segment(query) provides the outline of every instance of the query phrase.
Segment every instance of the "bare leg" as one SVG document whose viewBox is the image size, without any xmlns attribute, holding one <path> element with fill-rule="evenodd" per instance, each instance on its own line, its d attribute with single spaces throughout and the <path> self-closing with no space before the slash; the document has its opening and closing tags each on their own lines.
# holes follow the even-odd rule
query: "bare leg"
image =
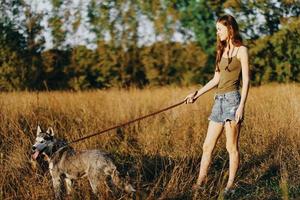
<svg viewBox="0 0 300 200">
<path fill-rule="evenodd" d="M 238 124 L 237 125 L 235 121 L 229 121 L 225 123 L 226 141 L 226 148 L 229 154 L 229 175 L 228 182 L 226 188 L 230 189 L 233 185 L 234 180 L 239 166 L 239 157 L 238 140 L 240 128 L 240 123 Z"/>
<path fill-rule="evenodd" d="M 204 181 L 206 178 L 210 162 L 211 162 L 211 155 L 215 146 L 216 143 L 219 137 L 222 132 L 223 128 L 223 124 L 212 121 L 210 121 L 209 124 L 207 133 L 203 146 L 203 151 L 201 161 L 200 170 L 199 175 L 197 180 L 196 185 L 200 186 L 203 185 Z"/>
</svg>

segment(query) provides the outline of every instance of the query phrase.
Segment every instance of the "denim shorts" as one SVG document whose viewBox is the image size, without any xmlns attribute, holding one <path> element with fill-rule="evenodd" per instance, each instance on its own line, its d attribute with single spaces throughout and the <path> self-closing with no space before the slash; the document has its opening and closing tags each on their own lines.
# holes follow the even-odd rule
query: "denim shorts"
<svg viewBox="0 0 300 200">
<path fill-rule="evenodd" d="M 209 120 L 220 123 L 224 123 L 229 120 L 231 121 L 235 121 L 235 114 L 238 107 L 240 103 L 241 97 L 241 96 L 239 91 L 233 91 L 222 94 L 215 94 L 214 99 L 214 103 L 211 114 L 208 119 Z"/>
</svg>

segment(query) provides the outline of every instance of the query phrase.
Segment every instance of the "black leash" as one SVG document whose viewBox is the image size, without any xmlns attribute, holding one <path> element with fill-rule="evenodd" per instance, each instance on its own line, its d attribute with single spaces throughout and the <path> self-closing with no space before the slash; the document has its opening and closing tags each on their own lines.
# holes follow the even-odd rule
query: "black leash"
<svg viewBox="0 0 300 200">
<path fill-rule="evenodd" d="M 186 100 L 183 100 L 183 101 L 160 110 L 149 114 L 132 120 L 121 124 L 117 125 L 114 126 L 98 132 L 91 134 L 81 138 L 75 140 L 67 143 L 66 145 L 68 145 L 73 144 L 91 137 L 102 134 L 111 130 L 118 128 L 123 127 L 130 124 L 141 120 L 160 113 L 171 109 L 176 107 L 184 103 L 186 103 Z M 197 90 L 194 95 L 195 97 L 197 93 Z"/>
</svg>

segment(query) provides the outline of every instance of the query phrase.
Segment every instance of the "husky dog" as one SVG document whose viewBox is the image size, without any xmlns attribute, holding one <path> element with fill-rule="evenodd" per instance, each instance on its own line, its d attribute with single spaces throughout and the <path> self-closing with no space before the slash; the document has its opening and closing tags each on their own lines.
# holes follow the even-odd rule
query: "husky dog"
<svg viewBox="0 0 300 200">
<path fill-rule="evenodd" d="M 45 133 L 41 129 L 39 125 L 37 128 L 37 133 L 35 143 L 32 147 L 32 159 L 36 160 L 40 155 L 44 155 L 49 164 L 49 168 L 52 178 L 55 195 L 56 198 L 60 198 L 62 189 L 61 181 L 64 179 L 67 187 L 67 194 L 70 194 L 72 190 L 72 181 L 82 177 L 87 177 L 94 193 L 98 195 L 98 187 L 100 182 L 104 182 L 109 188 L 116 186 L 121 190 L 130 193 L 135 192 L 134 188 L 120 177 L 116 167 L 108 156 L 103 151 L 95 150 L 75 151 L 72 147 L 68 146 L 65 140 L 55 139 L 53 129 L 50 127 Z"/>
</svg>

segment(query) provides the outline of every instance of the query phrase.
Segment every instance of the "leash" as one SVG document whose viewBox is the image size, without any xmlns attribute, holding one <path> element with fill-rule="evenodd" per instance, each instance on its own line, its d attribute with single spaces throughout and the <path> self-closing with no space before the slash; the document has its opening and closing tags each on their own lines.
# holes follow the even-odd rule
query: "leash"
<svg viewBox="0 0 300 200">
<path fill-rule="evenodd" d="M 146 115 L 132 120 L 121 124 L 117 125 L 114 126 L 98 132 L 94 133 L 78 139 L 72 141 L 67 143 L 66 145 L 68 145 L 73 144 L 91 137 L 102 134 L 111 130 L 118 128 L 123 127 L 130 124 L 141 120 L 158 114 L 176 107 L 184 103 L 186 103 L 186 99 L 178 103 L 165 108 L 160 110 Z M 195 97 L 197 93 L 197 90 L 194 94 Z"/>
</svg>

